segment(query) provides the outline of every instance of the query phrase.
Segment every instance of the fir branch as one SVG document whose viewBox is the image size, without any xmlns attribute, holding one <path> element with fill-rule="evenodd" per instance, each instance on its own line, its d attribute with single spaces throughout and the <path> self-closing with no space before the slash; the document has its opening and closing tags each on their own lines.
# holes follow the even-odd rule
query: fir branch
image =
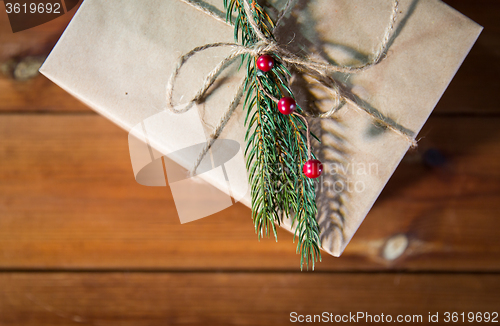
<svg viewBox="0 0 500 326">
<path fill-rule="evenodd" d="M 314 181 L 306 177 L 302 172 L 302 167 L 308 159 L 304 121 L 294 114 L 284 115 L 279 112 L 276 105 L 267 94 L 277 98 L 294 95 L 288 85 L 289 72 L 276 55 L 271 53 L 275 59 L 275 67 L 265 74 L 255 67 L 255 58 L 249 55 L 244 56 L 242 65 L 246 62 L 247 76 L 245 84 L 245 93 L 244 108 L 246 112 L 245 124 L 247 128 L 245 139 L 247 143 L 245 149 L 246 163 L 251 188 L 252 210 L 252 217 L 258 238 L 273 234 L 277 241 L 276 225 L 280 224 L 283 216 L 292 218 L 292 225 L 296 226 L 294 240 L 297 239 L 297 251 L 301 258 L 301 270 L 304 263 L 307 268 L 311 265 L 313 269 L 316 261 L 321 260 L 319 230 L 316 218 L 317 213 Z M 245 46 L 250 46 L 256 43 L 258 39 L 247 20 L 242 0 L 224 0 L 227 21 L 232 22 L 232 13 L 236 15 L 234 22 L 234 38 Z M 264 35 L 273 40 L 274 22 L 260 5 L 254 0 L 251 3 L 255 21 Z M 302 109 L 297 106 L 297 112 L 301 113 Z M 265 89 L 264 93 L 259 86 Z"/>
</svg>

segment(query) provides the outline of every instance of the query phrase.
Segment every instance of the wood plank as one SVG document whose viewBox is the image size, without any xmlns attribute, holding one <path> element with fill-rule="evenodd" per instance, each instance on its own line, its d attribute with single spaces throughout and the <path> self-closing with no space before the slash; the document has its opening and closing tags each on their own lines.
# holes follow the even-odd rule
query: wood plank
<svg viewBox="0 0 500 326">
<path fill-rule="evenodd" d="M 436 113 L 500 113 L 495 95 L 500 87 L 500 81 L 497 77 L 500 73 L 500 51 L 500 28 L 497 21 L 500 11 L 500 2 L 492 0 L 480 0 L 472 2 L 465 0 L 448 0 L 446 2 L 485 27 L 485 29 L 436 108 Z M 0 77 L 0 111 L 20 112 L 89 112 L 88 108 L 60 89 L 44 77 L 39 75 L 32 80 L 22 82 L 5 77 Z M 28 56 L 46 56 L 55 44 L 75 10 L 72 12 L 45 24 L 26 31 L 13 34 L 10 29 L 6 15 L 0 15 L 0 65 L 12 59 L 18 61 Z M 489 67 L 483 68 L 487 62 Z"/>
<path fill-rule="evenodd" d="M 498 24 L 498 18 L 500 14 L 500 3 L 495 0 L 481 0 L 477 1 L 459 0 L 445 0 L 443 1 L 484 27 L 483 31 L 446 91 L 434 111 L 438 113 L 496 113 L 500 112 L 495 95 L 500 87 L 500 82 L 497 77 L 500 72 L 500 24 Z"/>
<path fill-rule="evenodd" d="M 429 313 L 439 314 L 439 324 L 444 324 L 445 312 L 490 312 L 497 311 L 500 300 L 500 276 L 496 275 L 391 274 L 341 274 L 317 273 L 313 274 L 297 273 L 279 274 L 271 273 L 43 273 L 1 273 L 0 278 L 0 324 L 4 326 L 51 325 L 72 325 L 76 323 L 96 325 L 289 325 L 291 311 L 300 314 L 321 314 L 325 312 L 337 315 L 364 313 L 372 316 L 384 314 L 385 318 L 389 315 L 395 320 L 400 315 L 420 316 L 427 324 Z M 359 320 L 363 324 L 367 321 L 366 317 Z"/>
<path fill-rule="evenodd" d="M 47 55 L 55 44 L 75 13 L 79 5 L 74 8 L 68 13 L 46 23 L 24 31 L 13 33 L 6 13 L 3 2 L 0 6 L 0 62 L 4 62 L 12 58 L 17 58 L 30 55 Z"/>
<path fill-rule="evenodd" d="M 18 81 L 4 76 L 0 76 L 0 112 L 4 113 L 9 112 L 35 112 L 40 113 L 55 112 L 72 112 L 93 113 L 93 111 L 87 106 L 66 92 L 58 86 L 43 76 L 40 75 L 35 78 L 24 81 Z"/>
<path fill-rule="evenodd" d="M 93 269 L 106 268 L 171 269 L 271 269 L 298 270 L 298 262 L 291 234 L 280 230 L 278 244 L 271 240 L 257 241 L 252 226 L 249 209 L 239 204 L 210 217 L 183 225 L 179 223 L 169 188 L 142 187 L 134 182 L 130 163 L 126 133 L 102 117 L 94 115 L 3 115 L 0 119 L 0 268 L 46 268 Z M 499 118 L 437 118 L 431 119 L 421 134 L 423 138 L 417 151 L 409 153 L 341 258 L 325 256 L 317 270 L 405 270 L 500 271 L 500 228 L 498 216 L 500 209 L 500 136 L 498 130 Z M 389 239 L 401 233 L 410 241 L 408 247 L 398 259 L 386 259 L 383 252 Z M 421 159 L 428 148 L 438 148 L 447 159 L 443 165 L 429 168 Z"/>
<path fill-rule="evenodd" d="M 51 111 L 56 112 L 60 111 L 67 112 L 91 112 L 90 109 L 43 76 L 37 73 L 35 78 L 24 81 L 13 79 L 12 72 L 18 63 L 34 57 L 39 61 L 44 59 L 54 46 L 76 11 L 78 6 L 68 13 L 51 21 L 28 30 L 12 33 L 7 15 L 3 13 L 0 17 L 0 65 L 4 73 L 0 75 L 0 112 L 44 112 Z M 4 8 L 2 3 L 0 7 Z"/>
</svg>

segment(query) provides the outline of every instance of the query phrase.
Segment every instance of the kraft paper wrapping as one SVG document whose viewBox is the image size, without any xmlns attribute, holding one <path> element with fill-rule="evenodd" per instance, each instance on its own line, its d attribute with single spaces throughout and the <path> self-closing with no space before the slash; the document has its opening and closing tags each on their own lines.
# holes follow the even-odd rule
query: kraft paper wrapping
<svg viewBox="0 0 500 326">
<path fill-rule="evenodd" d="M 189 114 L 199 114 L 201 123 L 198 129 L 194 117 L 191 124 L 178 121 L 166 111 L 165 87 L 178 57 L 196 47 L 210 42 L 233 42 L 233 28 L 179 0 L 85 0 L 68 27 L 40 70 L 43 74 L 89 106 L 127 131 L 142 126 L 152 147 L 151 160 L 188 145 L 204 141 L 228 106 L 243 78 L 236 65 L 225 71 L 206 100 Z M 335 78 L 344 83 L 355 96 L 358 103 L 369 110 L 386 116 L 416 136 L 477 38 L 482 27 L 438 0 L 402 0 L 396 28 L 385 61 L 361 73 L 352 75 L 336 74 Z M 376 125 L 368 113 L 346 105 L 331 119 L 312 119 L 313 131 L 323 142 L 314 144 L 314 151 L 324 163 L 325 171 L 318 185 L 317 199 L 323 249 L 334 256 L 340 256 L 411 144 L 393 131 Z M 378 46 L 389 19 L 392 1 L 368 0 L 300 0 L 277 34 L 278 41 L 300 54 L 308 53 L 332 62 L 354 65 L 366 62 Z M 175 100 L 179 103 L 193 96 L 208 72 L 229 53 L 229 49 L 216 49 L 197 54 L 183 67 L 175 89 Z M 332 104 L 325 91 L 299 75 L 292 86 L 301 107 L 316 106 L 325 112 Z M 219 138 L 238 141 L 245 148 L 243 119 L 244 113 L 240 104 Z M 251 206 L 246 173 L 228 165 L 225 171 L 231 175 L 231 183 L 237 184 L 230 195 Z M 227 181 L 215 172 L 202 178 L 225 192 Z M 223 14 L 222 0 L 200 2 Z M 192 163 L 181 156 L 173 160 L 189 169 Z M 285 0 L 271 1 L 276 8 L 280 8 Z"/>
</svg>

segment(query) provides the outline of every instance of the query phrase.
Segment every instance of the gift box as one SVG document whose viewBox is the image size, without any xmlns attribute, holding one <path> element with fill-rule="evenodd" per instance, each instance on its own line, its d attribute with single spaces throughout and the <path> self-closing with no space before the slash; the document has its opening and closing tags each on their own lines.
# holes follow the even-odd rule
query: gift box
<svg viewBox="0 0 500 326">
<path fill-rule="evenodd" d="M 236 200 L 251 206 L 247 174 L 244 168 L 245 128 L 242 104 L 237 107 L 209 154 L 203 157 L 196 177 L 188 174 L 208 138 L 233 99 L 244 78 L 244 71 L 235 63 L 223 72 L 204 101 L 183 115 L 177 115 L 166 109 L 166 86 L 180 56 L 199 46 L 216 42 L 233 42 L 233 27 L 198 8 L 203 7 L 221 17 L 225 16 L 222 0 L 194 1 L 196 6 L 181 0 L 152 0 L 143 2 L 127 0 L 85 0 L 55 47 L 39 71 L 95 110 L 130 133 L 130 145 L 133 170 L 138 182 L 147 185 L 165 186 L 168 180 L 174 196 L 192 193 L 190 203 L 176 203 L 181 221 L 185 222 L 208 215 L 229 206 Z M 314 142 L 314 150 L 326 169 L 317 184 L 318 221 L 321 232 L 321 246 L 328 253 L 339 256 L 353 236 L 420 130 L 480 33 L 481 27 L 439 0 L 405 0 L 399 2 L 399 13 L 384 60 L 370 68 L 355 74 L 336 73 L 333 77 L 347 89 L 357 105 L 345 104 L 333 117 L 309 119 L 312 130 L 321 142 Z M 342 65 L 358 65 L 368 61 L 381 42 L 390 14 L 391 2 L 376 0 L 298 0 L 276 34 L 277 41 L 295 53 Z M 202 84 L 206 76 L 232 49 L 218 48 L 197 53 L 183 66 L 176 82 L 174 98 L 178 104 L 194 95 Z M 317 85 L 306 77 L 298 74 L 293 76 L 293 87 L 298 101 L 302 107 L 312 107 L 323 112 L 328 111 L 334 102 L 323 85 Z M 270 1 L 269 8 L 281 8 L 286 1 Z M 285 219 L 282 226 L 292 231 L 289 219 Z M 380 117 L 393 128 L 379 124 Z"/>
</svg>

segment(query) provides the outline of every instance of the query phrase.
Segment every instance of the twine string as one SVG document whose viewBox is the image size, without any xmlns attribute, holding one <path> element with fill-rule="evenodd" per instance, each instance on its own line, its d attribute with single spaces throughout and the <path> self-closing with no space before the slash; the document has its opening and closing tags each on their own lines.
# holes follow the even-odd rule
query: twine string
<svg viewBox="0 0 500 326">
<path fill-rule="evenodd" d="M 280 25 L 281 22 L 289 11 L 292 9 L 297 0 L 288 0 L 286 4 L 284 5 L 277 18 L 275 26 L 273 30 L 273 34 L 274 34 Z"/>
<path fill-rule="evenodd" d="M 310 76 L 328 89 L 335 101 L 335 105 L 327 112 L 316 115 L 307 114 L 308 117 L 323 118 L 330 118 L 346 103 L 369 114 L 378 124 L 398 134 L 408 141 L 412 147 L 417 145 L 412 132 L 380 113 L 366 108 L 358 104 L 354 95 L 341 87 L 337 81 L 330 77 L 332 73 L 338 72 L 343 73 L 359 73 L 381 62 L 384 58 L 397 19 L 399 0 L 394 0 L 388 26 L 385 30 L 382 40 L 370 61 L 358 66 L 351 66 L 335 65 L 307 56 L 303 58 L 296 55 L 280 46 L 273 40 L 266 37 L 260 29 L 255 19 L 249 0 L 242 0 L 244 11 L 250 26 L 259 41 L 250 46 L 224 42 L 212 43 L 196 47 L 179 58 L 169 79 L 166 90 L 167 108 L 175 113 L 184 113 L 191 109 L 193 105 L 203 100 L 208 90 L 223 71 L 238 57 L 245 54 L 256 56 L 266 53 L 276 53 L 283 62 Z M 173 101 L 173 94 L 175 82 L 183 65 L 194 55 L 208 49 L 218 47 L 232 47 L 233 51 L 209 72 L 202 85 L 192 99 L 188 103 L 181 105 L 175 105 Z M 194 175 L 199 165 L 214 143 L 218 138 L 241 100 L 244 90 L 244 82 L 239 88 L 234 98 L 214 129 L 207 144 L 199 155 L 190 174 Z M 221 16 L 204 6 L 198 0 L 180 0 L 216 19 L 221 20 Z M 292 8 L 296 0 L 288 0 L 280 12 L 273 33 L 280 24 L 285 16 Z M 307 128 L 308 155 L 310 159 L 310 145 L 309 126 L 305 117 L 295 112 L 293 113 L 304 120 Z M 279 101 L 268 93 L 257 78 L 259 89 L 266 93 L 274 102 Z"/>
<path fill-rule="evenodd" d="M 191 175 L 194 175 L 198 166 L 199 166 L 206 155 L 215 142 L 219 137 L 230 118 L 231 118 L 232 114 L 237 107 L 243 96 L 244 90 L 244 81 L 238 89 L 237 93 L 235 97 L 231 103 L 228 110 L 225 112 L 220 120 L 209 137 L 209 141 L 207 142 L 195 161 L 193 170 L 191 171 Z"/>
<path fill-rule="evenodd" d="M 243 0 L 243 5 L 245 13 L 247 17 L 247 21 L 248 21 L 252 29 L 256 35 L 258 39 L 262 42 L 267 42 L 269 41 L 265 35 L 262 32 L 258 26 L 254 16 L 248 0 Z"/>
</svg>

